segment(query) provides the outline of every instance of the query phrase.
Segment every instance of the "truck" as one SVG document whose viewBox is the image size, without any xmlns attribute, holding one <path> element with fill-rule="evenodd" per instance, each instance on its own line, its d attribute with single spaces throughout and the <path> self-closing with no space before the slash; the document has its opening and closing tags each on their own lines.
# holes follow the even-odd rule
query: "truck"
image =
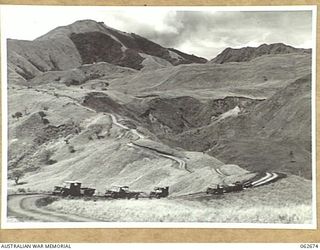
<svg viewBox="0 0 320 250">
<path fill-rule="evenodd" d="M 218 184 L 214 186 L 212 186 L 207 188 L 206 193 L 207 194 L 221 195 L 223 194 L 225 190 L 224 190 L 223 186 L 222 186 Z"/>
<path fill-rule="evenodd" d="M 149 195 L 149 197 L 150 199 L 155 198 L 159 199 L 162 198 L 167 197 L 169 194 L 169 186 L 165 186 L 167 187 L 155 187 L 153 192 L 152 190 Z"/>
<path fill-rule="evenodd" d="M 242 191 L 243 189 L 244 188 L 242 183 L 238 181 L 237 182 L 230 184 L 224 185 L 220 185 L 218 184 L 207 188 L 206 192 L 207 194 L 220 195 L 225 193 L 236 192 Z"/>
<path fill-rule="evenodd" d="M 95 192 L 95 188 L 83 187 L 81 187 L 82 183 L 78 181 L 65 181 L 62 186 L 54 186 L 53 194 L 55 195 L 59 195 L 64 197 L 68 196 L 75 197 L 80 197 L 82 196 L 91 197 L 93 196 Z"/>
<path fill-rule="evenodd" d="M 128 186 L 112 186 L 111 188 L 106 190 L 105 195 L 106 198 L 119 199 L 129 199 L 133 198 L 138 199 L 141 192 L 130 191 Z"/>
</svg>

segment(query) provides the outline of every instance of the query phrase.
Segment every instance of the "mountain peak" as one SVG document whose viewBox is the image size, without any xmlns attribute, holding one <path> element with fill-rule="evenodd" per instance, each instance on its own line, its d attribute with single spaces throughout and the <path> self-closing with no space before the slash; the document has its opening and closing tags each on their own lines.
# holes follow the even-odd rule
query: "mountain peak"
<svg viewBox="0 0 320 250">
<path fill-rule="evenodd" d="M 249 47 L 249 46 L 241 48 L 236 48 L 238 49 L 228 47 L 224 50 L 216 57 L 209 62 L 221 64 L 229 62 L 238 62 L 249 61 L 257 57 L 269 54 L 277 54 L 300 53 L 310 53 L 312 49 L 301 49 L 292 47 L 292 46 L 281 43 L 266 44 L 264 43 L 257 47 Z"/>
<path fill-rule="evenodd" d="M 17 40 L 8 40 L 8 46 L 11 48 L 9 57 L 12 64 L 23 69 L 24 80 L 30 79 L 44 72 L 49 71 L 64 70 L 77 67 L 83 64 L 91 64 L 99 62 L 105 62 L 120 66 L 139 70 L 151 63 L 155 68 L 161 68 L 165 65 L 174 65 L 196 63 L 207 63 L 206 59 L 192 55 L 187 54 L 177 50 L 165 48 L 158 44 L 138 35 L 131 33 L 131 34 L 109 27 L 102 22 L 98 22 L 94 20 L 86 19 L 77 21 L 68 25 L 55 28 L 42 36 L 32 41 L 25 42 Z"/>
</svg>

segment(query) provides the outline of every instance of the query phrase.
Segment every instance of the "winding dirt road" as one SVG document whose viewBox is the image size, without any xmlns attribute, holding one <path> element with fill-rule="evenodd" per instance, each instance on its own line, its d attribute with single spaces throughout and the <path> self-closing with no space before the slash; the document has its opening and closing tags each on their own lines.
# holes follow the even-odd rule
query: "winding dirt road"
<svg viewBox="0 0 320 250">
<path fill-rule="evenodd" d="M 126 130 L 130 131 L 140 139 L 146 138 L 145 137 L 145 136 L 140 133 L 135 129 L 131 129 L 128 127 L 124 125 L 119 123 L 116 118 L 115 115 L 111 114 L 109 114 L 111 117 L 113 123 L 118 126 Z"/>
<path fill-rule="evenodd" d="M 278 178 L 280 176 L 276 173 L 268 173 L 267 171 L 266 175 L 259 179 L 251 183 L 253 187 L 258 187 L 258 186 L 266 184 Z"/>
<path fill-rule="evenodd" d="M 179 158 L 172 155 L 167 154 L 160 152 L 155 149 L 149 147 L 145 147 L 140 145 L 138 145 L 131 143 L 126 144 L 131 147 L 133 147 L 147 149 L 154 152 L 155 153 L 160 156 L 165 157 L 163 158 L 168 158 L 178 163 L 178 167 L 179 169 L 189 171 L 187 172 L 192 173 L 192 171 L 187 168 L 187 165 L 185 161 Z"/>
<path fill-rule="evenodd" d="M 8 195 L 8 201 L 7 208 L 8 206 L 7 215 L 9 217 L 13 217 L 20 221 L 56 222 L 92 222 L 99 221 L 94 219 L 82 217 L 77 215 L 60 213 L 56 211 L 49 210 L 44 207 L 39 207 L 36 205 L 38 200 L 48 197 L 48 195 L 42 195 L 37 194 L 33 195 Z"/>
<path fill-rule="evenodd" d="M 217 174 L 223 177 L 226 177 L 226 175 L 222 172 L 220 168 L 216 168 L 213 170 L 215 170 Z"/>
</svg>

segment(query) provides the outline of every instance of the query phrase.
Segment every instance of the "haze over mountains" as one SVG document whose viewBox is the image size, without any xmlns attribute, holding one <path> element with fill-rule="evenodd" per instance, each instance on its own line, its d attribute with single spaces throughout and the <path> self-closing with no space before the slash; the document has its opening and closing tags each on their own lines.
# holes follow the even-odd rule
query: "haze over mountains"
<svg viewBox="0 0 320 250">
<path fill-rule="evenodd" d="M 64 180 L 77 179 L 96 186 L 102 191 L 106 185 L 125 184 L 135 188 L 147 190 L 157 185 L 171 185 L 173 194 L 183 194 L 202 191 L 211 184 L 244 180 L 261 171 L 276 171 L 311 179 L 311 50 L 299 49 L 279 43 L 268 45 L 264 44 L 256 48 L 226 49 L 211 61 L 170 48 L 165 48 L 136 34 L 130 34 L 113 29 L 100 22 L 84 20 L 63 27 L 59 27 L 32 41 L 8 40 L 9 120 L 9 169 L 23 169 L 26 173 L 27 187 L 36 187 L 47 190 Z M 17 112 L 23 113 L 21 118 L 11 117 Z M 218 167 L 226 176 L 214 172 Z"/>
</svg>

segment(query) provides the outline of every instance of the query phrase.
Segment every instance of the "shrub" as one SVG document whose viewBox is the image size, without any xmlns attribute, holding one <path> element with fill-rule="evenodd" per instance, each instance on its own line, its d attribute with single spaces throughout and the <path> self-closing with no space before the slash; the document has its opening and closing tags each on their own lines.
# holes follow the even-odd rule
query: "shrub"
<svg viewBox="0 0 320 250">
<path fill-rule="evenodd" d="M 45 150 L 42 155 L 41 158 L 41 162 L 42 162 L 47 165 L 51 165 L 57 163 L 57 161 L 52 159 L 50 159 L 53 154 L 53 152 L 49 150 Z"/>
<path fill-rule="evenodd" d="M 73 148 L 75 147 L 70 145 L 68 148 L 70 153 L 73 153 L 77 151 Z"/>
<path fill-rule="evenodd" d="M 50 159 L 47 161 L 47 165 L 52 165 L 58 162 L 57 161 L 57 160 Z"/>
<path fill-rule="evenodd" d="M 13 115 L 12 116 L 13 118 L 17 118 L 18 119 L 24 115 L 20 112 L 17 112 Z"/>
<path fill-rule="evenodd" d="M 26 190 L 23 188 L 19 188 L 18 191 L 20 193 L 26 193 Z"/>
<path fill-rule="evenodd" d="M 42 121 L 44 125 L 46 125 L 50 123 L 48 119 L 44 118 L 43 117 Z"/>
<path fill-rule="evenodd" d="M 46 116 L 45 112 L 41 111 L 38 112 L 38 113 L 40 116 L 42 118 Z"/>
</svg>

